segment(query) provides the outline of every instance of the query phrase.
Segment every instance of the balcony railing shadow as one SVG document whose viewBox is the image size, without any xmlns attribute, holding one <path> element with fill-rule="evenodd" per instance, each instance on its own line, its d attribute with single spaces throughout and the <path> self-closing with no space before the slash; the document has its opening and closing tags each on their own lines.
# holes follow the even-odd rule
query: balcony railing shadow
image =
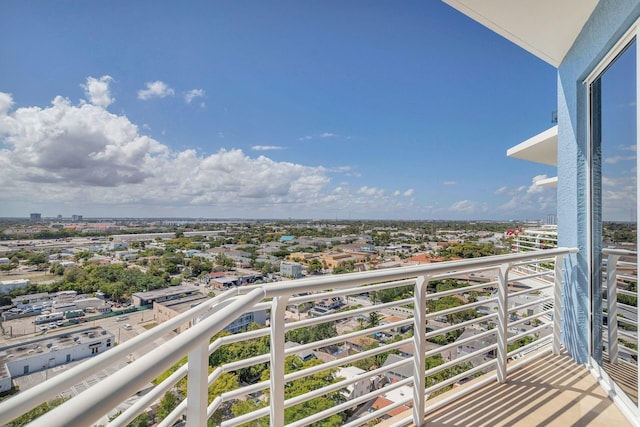
<svg viewBox="0 0 640 427">
<path fill-rule="evenodd" d="M 567 354 L 553 355 L 547 350 L 542 354 L 528 356 L 531 360 L 522 359 L 511 369 L 506 383 L 498 384 L 491 376 L 489 384 L 486 380 L 491 374 L 475 379 L 450 392 L 428 401 L 424 422 L 426 426 L 440 427 L 457 426 L 473 427 L 490 426 L 563 426 L 619 427 L 632 426 L 627 419 L 600 386 L 594 377 L 585 366 L 576 364 Z M 405 420 L 411 415 L 406 412 L 377 425 L 381 427 L 408 425 Z M 452 394 L 456 395 L 455 400 L 451 401 Z"/>
</svg>

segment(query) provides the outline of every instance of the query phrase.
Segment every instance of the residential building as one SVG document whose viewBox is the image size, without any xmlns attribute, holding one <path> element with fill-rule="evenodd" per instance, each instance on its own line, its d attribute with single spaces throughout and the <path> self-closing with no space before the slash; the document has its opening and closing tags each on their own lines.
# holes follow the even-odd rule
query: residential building
<svg viewBox="0 0 640 427">
<path fill-rule="evenodd" d="M 328 314 L 330 314 L 334 312 L 344 305 L 342 298 L 337 297 L 333 297 L 328 299 L 324 299 L 316 303 L 310 311 L 310 316 L 322 316 Z"/>
<path fill-rule="evenodd" d="M 302 350 L 294 353 L 301 361 L 306 362 L 317 357 L 315 352 L 312 350 Z M 301 346 L 300 344 L 295 342 L 294 342 L 289 341 L 285 342 L 285 349 L 289 349 L 296 348 Z"/>
<path fill-rule="evenodd" d="M 44 337 L 3 347 L 0 347 L 0 392 L 6 392 L 12 388 L 12 378 L 55 367 L 67 363 L 96 355 L 112 348 L 115 342 L 112 334 L 100 327 L 92 327 L 67 333 Z"/>
<path fill-rule="evenodd" d="M 131 297 L 133 305 L 137 307 L 153 304 L 155 302 L 161 302 L 178 298 L 182 296 L 187 296 L 201 293 L 200 292 L 200 288 L 195 286 L 187 285 L 182 285 L 178 286 L 173 286 L 166 288 L 158 289 L 151 291 L 135 293 Z"/>
<path fill-rule="evenodd" d="M 341 252 L 330 252 L 328 253 L 320 253 L 319 256 L 322 260 L 324 265 L 328 268 L 334 268 L 339 266 L 344 263 L 351 262 L 358 264 L 364 263 L 370 261 L 373 255 L 369 254 L 356 252 L 343 253 Z"/>
<path fill-rule="evenodd" d="M 371 378 L 361 375 L 366 373 L 366 371 L 362 369 L 352 366 L 337 369 L 335 376 L 343 378 L 349 381 L 361 376 L 365 377 L 358 380 L 347 386 L 343 393 L 348 400 L 360 397 L 371 391 L 373 384 Z"/>
<path fill-rule="evenodd" d="M 288 262 L 284 261 L 280 263 L 280 273 L 282 276 L 289 277 L 296 279 L 302 277 L 302 273 L 303 269 L 301 264 L 296 262 Z"/>
<path fill-rule="evenodd" d="M 384 410 L 384 408 L 389 407 L 389 410 L 384 412 L 381 416 L 381 420 L 386 420 L 399 415 L 411 409 L 411 404 L 402 404 L 401 402 L 405 401 L 407 397 L 412 394 L 412 389 L 407 386 L 402 386 L 384 394 L 375 400 L 371 409 L 377 411 Z"/>
<path fill-rule="evenodd" d="M 389 382 L 393 383 L 413 376 L 413 367 L 410 362 L 400 366 L 397 366 L 389 369 L 385 374 Z M 398 362 L 410 360 L 399 355 L 394 354 L 390 354 L 382 367 L 386 367 L 385 368 Z"/>
<path fill-rule="evenodd" d="M 179 314 L 183 313 L 196 306 L 210 300 L 209 297 L 199 294 L 193 294 L 191 295 L 177 298 L 160 302 L 153 302 L 153 307 L 154 319 L 159 323 L 167 321 L 173 318 Z M 183 324 L 178 326 L 174 331 L 178 333 L 183 332 L 197 322 L 197 318 L 193 318 Z"/>
<path fill-rule="evenodd" d="M 6 294 L 16 289 L 20 289 L 27 288 L 30 283 L 30 279 L 16 279 L 12 280 L 6 280 L 0 281 L 0 294 Z"/>
<path fill-rule="evenodd" d="M 247 330 L 250 324 L 255 323 L 262 326 L 266 325 L 266 318 L 267 320 L 266 310 L 258 310 L 244 313 L 226 326 L 225 326 L 224 330 L 229 332 L 233 334 L 241 332 Z"/>
</svg>

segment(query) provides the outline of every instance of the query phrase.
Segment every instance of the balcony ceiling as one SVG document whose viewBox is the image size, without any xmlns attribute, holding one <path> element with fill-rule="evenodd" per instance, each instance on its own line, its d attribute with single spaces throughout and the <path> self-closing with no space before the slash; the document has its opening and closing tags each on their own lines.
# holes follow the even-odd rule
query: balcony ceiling
<svg viewBox="0 0 640 427">
<path fill-rule="evenodd" d="M 573 44 L 597 4 L 599 0 L 481 0 L 442 0 L 446 3 L 478 22 L 555 67 L 558 67 Z"/>
<path fill-rule="evenodd" d="M 555 126 L 507 150 L 507 156 L 520 159 L 544 164 L 552 166 L 557 166 L 558 127 Z"/>
</svg>

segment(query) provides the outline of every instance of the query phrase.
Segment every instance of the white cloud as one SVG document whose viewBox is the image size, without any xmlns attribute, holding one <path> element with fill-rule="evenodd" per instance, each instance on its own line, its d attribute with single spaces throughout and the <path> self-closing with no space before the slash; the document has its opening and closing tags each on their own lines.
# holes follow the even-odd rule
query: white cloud
<svg viewBox="0 0 640 427">
<path fill-rule="evenodd" d="M 368 196 L 380 196 L 384 195 L 384 191 L 385 190 L 374 187 L 362 186 L 357 191 L 358 194 L 360 194 Z"/>
<path fill-rule="evenodd" d="M 502 186 L 504 187 L 501 187 L 497 190 L 494 193 L 494 195 L 506 194 L 508 191 L 508 187 L 506 186 Z"/>
<path fill-rule="evenodd" d="M 105 75 L 98 79 L 91 77 L 87 78 L 86 84 L 80 85 L 85 89 L 85 94 L 91 104 L 105 108 L 112 104 L 116 100 L 111 95 L 109 85 L 112 80 L 112 77 Z"/>
<path fill-rule="evenodd" d="M 402 195 L 405 197 L 409 197 L 413 195 L 414 191 L 414 189 L 409 189 L 405 191 Z"/>
<path fill-rule="evenodd" d="M 202 89 L 192 89 L 185 94 L 184 97 L 186 103 L 189 104 L 195 99 L 198 98 L 203 98 L 205 95 L 205 91 Z"/>
<path fill-rule="evenodd" d="M 256 145 L 251 147 L 251 149 L 255 151 L 262 151 L 281 150 L 285 148 L 281 146 L 270 146 L 260 145 Z"/>
<path fill-rule="evenodd" d="M 541 174 L 543 175 L 537 175 L 533 177 L 532 182 L 532 183 L 527 190 L 528 195 L 529 194 L 536 194 L 541 193 L 544 191 L 544 187 L 536 184 L 538 181 L 543 180 L 548 178 L 546 174 Z M 519 188 L 523 188 L 525 187 L 521 187 Z"/>
<path fill-rule="evenodd" d="M 205 156 L 194 149 L 175 150 L 155 139 L 143 134 L 143 126 L 139 127 L 123 115 L 113 114 L 100 105 L 85 102 L 75 106 L 66 97 L 56 97 L 50 105 L 14 108 L 12 95 L 0 92 L 0 188 L 0 204 L 6 213 L 20 206 L 32 206 L 36 203 L 53 210 L 61 206 L 70 206 L 95 215 L 119 215 L 160 216 L 177 214 L 206 216 L 285 217 L 293 213 L 310 217 L 333 217 L 337 211 L 355 217 L 397 217 L 398 212 L 408 212 L 415 201 L 392 198 L 381 188 L 363 186 L 351 189 L 348 183 L 334 187 L 330 175 L 350 173 L 350 167 L 329 168 L 276 161 L 264 156 L 250 156 L 238 149 L 222 149 Z M 254 149 L 275 149 L 277 146 L 255 146 Z"/>
<path fill-rule="evenodd" d="M 402 193 L 398 190 L 396 190 L 391 194 L 396 197 L 400 195 Z"/>
<path fill-rule="evenodd" d="M 488 205 L 485 203 L 467 200 L 462 200 L 452 204 L 449 208 L 450 211 L 457 213 L 463 213 L 467 215 L 477 215 L 485 213 L 488 211 Z"/>
<path fill-rule="evenodd" d="M 13 99 L 11 94 L 5 93 L 0 92 L 0 117 L 5 116 L 12 107 L 14 103 Z"/>
<path fill-rule="evenodd" d="M 537 185 L 536 182 L 542 179 L 546 179 L 547 175 L 544 174 L 533 177 L 529 186 L 522 185 L 516 188 L 511 188 L 504 186 L 493 193 L 496 195 L 507 196 L 511 199 L 496 209 L 501 212 L 507 212 L 514 217 L 528 215 L 532 212 L 555 213 L 557 204 L 556 189 Z"/>
<path fill-rule="evenodd" d="M 316 136 L 316 137 L 323 138 L 329 138 L 338 137 L 339 135 L 329 132 L 325 132 Z M 306 141 L 314 139 L 314 136 L 310 135 L 304 135 L 306 136 L 299 137 L 298 140 L 301 141 Z M 350 137 L 345 138 L 350 140 Z"/>
<path fill-rule="evenodd" d="M 145 100 L 153 98 L 163 98 L 174 94 L 174 90 L 165 83 L 161 81 L 157 81 L 153 82 L 146 82 L 146 89 L 138 90 L 138 99 Z"/>
<path fill-rule="evenodd" d="M 635 160 L 637 156 L 615 156 L 613 157 L 605 158 L 603 163 L 610 164 L 616 164 L 620 162 L 627 161 Z"/>
<path fill-rule="evenodd" d="M 457 183 L 457 181 L 445 181 L 444 180 L 443 185 L 456 185 Z"/>
</svg>

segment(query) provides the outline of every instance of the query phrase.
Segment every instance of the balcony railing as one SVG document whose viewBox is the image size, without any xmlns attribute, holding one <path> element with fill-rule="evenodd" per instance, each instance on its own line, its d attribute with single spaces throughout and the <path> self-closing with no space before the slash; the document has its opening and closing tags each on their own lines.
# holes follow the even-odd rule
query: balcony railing
<svg viewBox="0 0 640 427">
<path fill-rule="evenodd" d="M 395 425 L 422 424 L 429 397 L 483 373 L 491 372 L 490 381 L 506 382 L 507 362 L 526 353 L 552 350 L 556 354 L 560 353 L 561 283 L 562 257 L 578 249 L 556 248 L 546 250 L 341 275 L 323 276 L 270 284 L 242 287 L 225 292 L 202 304 L 56 376 L 37 386 L 22 392 L 0 404 L 0 425 L 4 424 L 93 376 L 97 372 L 123 361 L 130 362 L 129 355 L 146 347 L 188 322 L 195 324 L 36 420 L 31 425 L 45 427 L 102 424 L 125 426 L 156 403 L 183 379 L 187 379 L 186 396 L 158 425 L 169 426 L 185 419 L 188 426 L 205 426 L 210 418 L 235 401 L 252 402 L 256 409 L 235 417 L 221 417 L 221 426 L 236 426 L 267 417 L 271 426 L 302 426 L 320 422 L 336 414 L 342 414 L 342 425 L 359 426 L 386 417 L 394 408 L 410 407 L 412 416 L 398 421 Z M 209 368 L 210 356 L 230 345 L 257 339 L 269 336 L 269 351 Z M 290 415 L 291 408 L 326 395 L 343 395 L 348 387 L 375 380 L 376 385 L 361 395 L 337 399 L 331 407 L 301 418 Z M 212 397 L 208 390 L 223 374 L 265 364 L 269 365 L 269 379 L 258 378 Z M 287 332 L 324 324 L 339 325 L 360 323 L 359 327 L 342 327 L 338 335 L 292 347 L 284 346 Z M 359 304 L 318 317 L 291 316 L 287 308 L 333 298 L 345 299 Z M 414 356 L 374 366 L 353 377 L 340 380 L 335 370 L 373 357 L 397 352 L 408 347 Z M 241 315 L 262 310 L 269 312 L 268 327 L 225 336 L 216 335 Z M 289 372 L 285 370 L 286 356 L 331 348 L 335 356 L 325 358 L 324 362 Z M 287 386 L 298 380 L 329 371 L 334 380 L 299 395 L 289 392 Z M 186 357 L 188 361 L 128 407 L 121 404 Z M 371 403 L 402 386 L 412 386 L 412 392 L 379 409 Z M 396 337 L 365 348 L 354 347 L 336 356 L 337 351 L 368 338 L 369 342 L 383 335 Z M 469 285 L 459 288 L 443 286 L 435 290 L 431 284 L 454 277 Z M 385 384 L 381 379 L 399 371 L 409 373 Z M 447 296 L 458 301 L 442 309 L 437 307 Z M 368 321 L 381 318 L 383 314 L 395 314 L 388 322 Z M 398 299 L 380 297 L 391 290 L 399 294 Z M 553 270 L 539 271 L 539 265 L 555 266 Z M 427 360 L 438 360 L 427 369 Z M 442 341 L 448 334 L 455 340 Z M 533 279 L 536 286 L 525 285 Z"/>
<path fill-rule="evenodd" d="M 604 260 L 603 277 L 603 293 L 604 301 L 602 314 L 608 318 L 603 327 L 605 333 L 603 339 L 610 363 L 626 362 L 636 366 L 638 353 L 637 349 L 638 339 L 637 331 L 638 325 L 636 306 L 623 303 L 619 301 L 618 295 L 627 296 L 631 300 L 636 303 L 637 292 L 635 290 L 637 286 L 637 252 L 621 249 L 603 249 Z M 624 288 L 632 286 L 633 292 Z M 620 346 L 620 341 L 627 344 Z"/>
<path fill-rule="evenodd" d="M 539 228 L 535 228 L 525 229 L 515 234 L 512 242 L 511 243 L 512 250 L 516 252 L 523 252 L 537 250 L 544 250 L 557 247 L 557 227 L 549 225 Z"/>
</svg>

